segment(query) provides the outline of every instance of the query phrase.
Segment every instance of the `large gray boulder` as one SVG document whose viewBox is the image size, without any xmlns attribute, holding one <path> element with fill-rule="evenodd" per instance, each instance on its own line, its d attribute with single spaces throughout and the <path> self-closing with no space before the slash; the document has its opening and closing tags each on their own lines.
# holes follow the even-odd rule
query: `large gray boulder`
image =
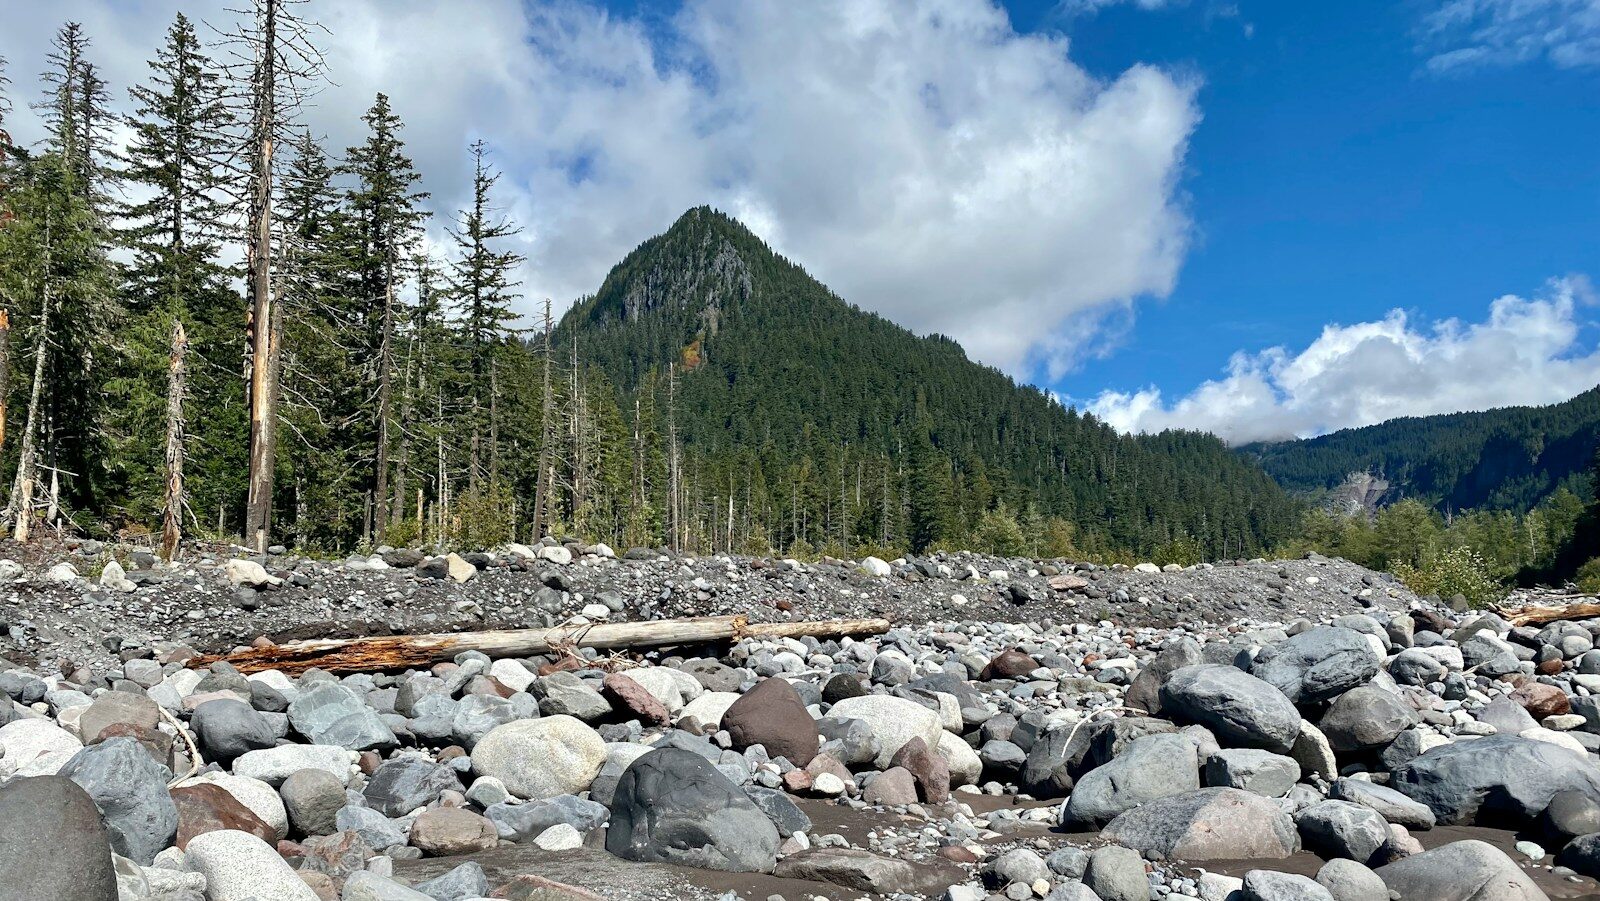
<svg viewBox="0 0 1600 901">
<path fill-rule="evenodd" d="M 335 745 L 354 751 L 391 749 L 398 744 L 397 738 L 375 710 L 366 704 L 365 700 L 348 686 L 327 681 L 303 693 L 290 704 L 288 714 L 294 729 L 316 745 Z"/>
<path fill-rule="evenodd" d="M 1424 831 L 1432 829 L 1436 824 L 1436 818 L 1431 808 L 1389 787 L 1362 780 L 1341 777 L 1333 782 L 1329 794 L 1330 798 L 1359 804 L 1375 811 L 1388 823 L 1396 823 L 1414 831 Z"/>
<path fill-rule="evenodd" d="M 532 720 L 521 720 L 497 726 L 481 739 L 472 751 L 471 758 L 478 774 L 497 777 L 513 795 L 526 799 L 539 799 L 580 792 L 589 788 L 605 762 L 607 754 L 605 742 L 595 730 L 576 718 L 564 714 Z"/>
<path fill-rule="evenodd" d="M 1391 787 L 1430 808 L 1441 825 L 1480 823 L 1503 827 L 1519 827 L 1539 816 L 1558 792 L 1576 791 L 1600 803 L 1600 771 L 1585 756 L 1553 744 L 1507 735 L 1497 735 L 1438 746 L 1403 764 L 1392 774 Z"/>
<path fill-rule="evenodd" d="M 1118 757 L 1091 771 L 1078 780 L 1063 810 L 1063 825 L 1098 828 L 1124 812 L 1147 801 L 1198 789 L 1200 785 L 1195 744 L 1189 737 L 1175 733 L 1149 735 L 1135 739 Z"/>
<path fill-rule="evenodd" d="M 500 838 L 519 842 L 532 840 L 551 826 L 563 824 L 569 825 L 582 834 L 591 831 L 604 822 L 609 813 L 605 805 L 573 795 L 561 795 L 554 797 L 520 804 L 500 803 L 490 805 L 485 811 L 485 816 L 494 826 Z"/>
<path fill-rule="evenodd" d="M 114 851 L 145 866 L 150 865 L 158 852 L 174 843 L 178 825 L 178 810 L 166 787 L 171 774 L 168 769 L 154 762 L 138 741 L 119 736 L 88 747 L 77 753 L 60 771 L 59 775 L 69 778 L 87 792 L 100 810 Z"/>
<path fill-rule="evenodd" d="M 1294 816 L 1305 847 L 1325 858 L 1348 858 L 1364 864 L 1370 862 L 1389 837 L 1388 825 L 1379 814 L 1370 808 L 1346 801 L 1328 800 L 1311 805 Z"/>
<path fill-rule="evenodd" d="M 45 899 L 72 899 L 76 901 L 118 901 L 118 891 L 108 836 L 94 801 L 79 785 L 61 775 L 14 779 L 0 788 L 0 901 L 41 901 Z"/>
<path fill-rule="evenodd" d="M 1375 870 L 1388 889 L 1403 899 L 1427 899 L 1431 901 L 1548 901 L 1548 897 L 1517 864 L 1502 851 L 1483 841 L 1465 839 L 1407 857 Z"/>
<path fill-rule="evenodd" d="M 1293 819 L 1273 801 L 1259 795 L 1233 788 L 1206 788 L 1148 802 L 1117 817 L 1100 833 L 1103 838 L 1149 855 L 1191 861 L 1255 859 L 1281 859 L 1294 853 L 1299 847 L 1298 834 Z"/>
<path fill-rule="evenodd" d="M 461 791 L 462 786 L 454 770 L 447 766 L 419 756 L 407 755 L 396 757 L 380 765 L 362 792 L 369 806 L 389 817 L 401 817 L 432 803 L 446 790 Z"/>
<path fill-rule="evenodd" d="M 1142 710 L 1153 716 L 1161 712 L 1160 689 L 1173 672 L 1188 666 L 1198 665 L 1204 662 L 1201 646 L 1193 639 L 1184 637 L 1166 646 L 1136 674 L 1125 696 L 1124 705 L 1131 708 Z"/>
<path fill-rule="evenodd" d="M 1266 870 L 1252 870 L 1245 873 L 1240 893 L 1240 901 L 1333 901 L 1332 896 L 1326 888 L 1315 881 L 1303 875 Z"/>
<path fill-rule="evenodd" d="M 219 698 L 201 704 L 194 710 L 191 721 L 205 759 L 227 767 L 238 757 L 250 751 L 274 747 L 276 743 L 276 732 L 266 717 L 243 701 L 233 698 Z"/>
<path fill-rule="evenodd" d="M 636 759 L 624 772 L 610 801 L 611 820 L 606 837 L 606 850 L 628 860 L 669 863 L 732 872 L 771 872 L 775 867 L 780 838 L 774 823 L 736 785 L 700 755 L 677 748 L 661 748 Z"/>
<path fill-rule="evenodd" d="M 1239 788 L 1269 797 L 1283 797 L 1299 780 L 1303 772 L 1298 762 L 1291 757 L 1271 753 L 1263 749 L 1221 749 L 1207 759 L 1204 769 L 1205 784 L 1209 787 L 1226 787 Z"/>
<path fill-rule="evenodd" d="M 1380 668 L 1381 660 L 1367 639 L 1352 629 L 1334 626 L 1320 626 L 1308 630 L 1260 651 L 1251 668 L 1252 674 L 1276 687 L 1295 704 L 1314 704 L 1328 700 L 1369 681 Z"/>
<path fill-rule="evenodd" d="M 1387 897 L 1388 890 L 1380 877 L 1368 867 L 1349 859 L 1339 858 L 1327 862 L 1317 873 L 1316 882 L 1328 891 L 1334 901 L 1370 901 Z"/>
<path fill-rule="evenodd" d="M 1319 727 L 1335 752 L 1361 752 L 1382 748 L 1419 719 L 1415 711 L 1394 693 L 1373 685 L 1367 685 L 1352 689 L 1342 695 L 1332 704 L 1319 723 Z"/>
<path fill-rule="evenodd" d="M 1174 672 L 1162 689 L 1163 710 L 1176 716 L 1207 726 L 1223 741 L 1283 753 L 1291 749 L 1299 733 L 1301 718 L 1295 707 L 1283 693 L 1273 686 L 1232 666 L 1213 664 L 1201 664 L 1180 669 Z"/>
</svg>

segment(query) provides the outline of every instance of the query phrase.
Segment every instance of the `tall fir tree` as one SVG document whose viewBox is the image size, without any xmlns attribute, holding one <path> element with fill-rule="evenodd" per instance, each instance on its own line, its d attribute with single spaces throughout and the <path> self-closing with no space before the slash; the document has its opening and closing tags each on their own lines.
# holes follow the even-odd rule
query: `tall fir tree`
<svg viewBox="0 0 1600 901">
<path fill-rule="evenodd" d="M 366 335 L 363 350 L 372 414 L 370 495 L 367 504 L 372 520 L 371 535 L 382 536 L 392 504 L 390 458 L 395 433 L 394 424 L 397 325 L 403 317 L 400 295 L 403 263 L 408 260 L 428 213 L 420 205 L 429 195 L 414 188 L 420 177 L 406 153 L 399 135 L 403 124 L 381 92 L 363 118 L 369 130 L 365 143 L 347 149 L 345 169 L 357 182 L 347 193 L 347 205 L 358 242 L 354 268 L 365 310 Z"/>
</svg>

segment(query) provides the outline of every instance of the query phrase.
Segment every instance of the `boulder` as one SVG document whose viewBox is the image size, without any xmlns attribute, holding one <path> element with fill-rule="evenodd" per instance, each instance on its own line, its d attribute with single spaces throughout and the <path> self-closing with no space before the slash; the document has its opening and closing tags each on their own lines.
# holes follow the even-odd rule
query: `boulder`
<svg viewBox="0 0 1600 901">
<path fill-rule="evenodd" d="M 293 774 L 282 782 L 280 793 L 289 820 L 297 833 L 308 836 L 326 835 L 336 831 L 336 815 L 347 801 L 343 783 L 325 770 L 307 769 Z"/>
<path fill-rule="evenodd" d="M 160 721 L 159 707 L 146 696 L 129 692 L 111 691 L 98 696 L 80 715 L 78 723 L 79 735 L 86 744 L 94 742 L 106 727 L 119 724 L 132 725 L 147 729 L 154 729 Z"/>
<path fill-rule="evenodd" d="M 348 784 L 350 777 L 351 754 L 343 748 L 329 745 L 294 745 L 290 744 L 246 753 L 234 761 L 233 770 L 235 774 L 252 777 L 274 786 L 281 785 L 290 775 L 304 769 L 320 769 L 338 778 L 342 784 Z"/>
<path fill-rule="evenodd" d="M 1090 855 L 1083 877 L 1083 883 L 1100 901 L 1150 901 L 1150 886 L 1146 877 L 1144 861 L 1139 853 L 1129 848 L 1111 845 L 1094 849 Z"/>
<path fill-rule="evenodd" d="M 1368 867 L 1349 859 L 1341 858 L 1329 861 L 1321 867 L 1315 878 L 1317 883 L 1327 890 L 1333 901 L 1370 901 L 1387 897 L 1389 891 L 1381 878 Z"/>
<path fill-rule="evenodd" d="M 484 817 L 466 809 L 450 807 L 435 807 L 424 812 L 413 821 L 409 835 L 409 844 L 432 856 L 451 856 L 493 849 L 498 843 L 497 828 Z"/>
<path fill-rule="evenodd" d="M 1262 649 L 1251 667 L 1252 674 L 1275 687 L 1294 703 L 1305 705 L 1327 701 L 1369 681 L 1379 671 L 1381 659 L 1365 637 L 1352 629 L 1335 626 L 1319 626 Z"/>
<path fill-rule="evenodd" d="M 1461 741 L 1431 749 L 1402 765 L 1392 774 L 1391 787 L 1430 808 L 1441 825 L 1478 823 L 1503 827 L 1524 825 L 1536 818 L 1559 792 L 1574 791 L 1600 803 L 1600 771 L 1587 758 L 1551 744 L 1508 735 L 1498 735 Z"/>
<path fill-rule="evenodd" d="M 534 694 L 539 701 L 541 710 L 546 716 L 566 715 L 588 722 L 593 722 L 611 713 L 611 705 L 602 695 L 582 679 L 570 673 L 558 671 L 542 677 L 534 685 Z"/>
<path fill-rule="evenodd" d="M 1302 875 L 1265 870 L 1252 870 L 1245 873 L 1240 891 L 1240 901 L 1332 901 L 1332 896 L 1326 888 L 1310 878 Z"/>
<path fill-rule="evenodd" d="M 276 839 L 284 838 L 288 833 L 288 817 L 282 800 L 277 791 L 261 780 L 219 772 L 207 772 L 182 782 L 179 787 L 200 784 L 213 784 L 220 787 L 258 818 L 272 828 Z"/>
<path fill-rule="evenodd" d="M 414 885 L 415 890 L 435 901 L 463 901 L 467 899 L 485 897 L 489 891 L 488 877 L 481 865 L 475 862 L 468 862 L 434 878 Z"/>
<path fill-rule="evenodd" d="M 320 901 L 319 897 L 295 872 L 273 847 L 254 835 L 239 831 L 223 830 L 197 836 L 186 848 L 185 861 L 188 868 L 206 877 L 206 901 L 259 901 L 264 898 L 280 901 Z"/>
<path fill-rule="evenodd" d="M 1204 767 L 1205 783 L 1207 787 L 1229 787 L 1242 789 L 1268 797 L 1282 797 L 1300 780 L 1301 767 L 1293 758 L 1258 749 L 1222 749 L 1208 758 Z"/>
<path fill-rule="evenodd" d="M 880 750 L 874 764 L 879 769 L 887 769 L 896 753 L 912 738 L 921 738 L 927 748 L 937 748 L 943 727 L 939 714 L 916 702 L 887 695 L 865 695 L 839 700 L 828 712 L 830 717 L 843 717 L 864 721 L 871 729 Z"/>
<path fill-rule="evenodd" d="M 1154 734 L 1135 739 L 1121 755 L 1088 773 L 1078 780 L 1063 810 L 1063 826 L 1098 827 L 1144 802 L 1200 789 L 1195 744 L 1187 736 L 1176 734 Z"/>
<path fill-rule="evenodd" d="M 278 837 L 275 829 L 256 815 L 220 786 L 213 783 L 200 783 L 171 789 L 170 794 L 178 813 L 178 822 L 175 843 L 179 849 L 186 848 L 190 841 L 199 835 L 220 830 L 236 830 L 249 833 L 269 842 L 276 842 Z"/>
<path fill-rule="evenodd" d="M 339 746 L 353 751 L 390 749 L 398 744 L 396 737 L 374 709 L 368 706 L 363 698 L 341 683 L 325 682 L 302 694 L 290 704 L 288 714 L 294 729 L 314 744 Z"/>
<path fill-rule="evenodd" d="M 1152 716 L 1160 713 L 1162 708 L 1160 689 L 1173 672 L 1186 667 L 1203 664 L 1204 659 L 1200 645 L 1191 638 L 1181 638 L 1165 647 L 1151 660 L 1142 667 L 1132 681 L 1125 696 L 1124 705 L 1131 708 L 1141 710 Z"/>
<path fill-rule="evenodd" d="M 908 771 L 922 791 L 924 800 L 930 803 L 942 803 L 949 799 L 951 779 L 948 765 L 943 757 L 935 751 L 930 750 L 920 737 L 912 737 L 890 759 L 890 768 L 899 767 Z"/>
<path fill-rule="evenodd" d="M 911 864 L 865 851 L 847 848 L 814 848 L 786 856 L 776 867 L 774 875 L 779 877 L 829 883 L 856 891 L 884 895 L 894 894 L 915 883 L 916 874 Z"/>
<path fill-rule="evenodd" d="M 1394 693 L 1370 684 L 1350 690 L 1334 701 L 1318 724 L 1335 752 L 1360 752 L 1382 748 L 1407 728 L 1419 721 L 1416 712 Z"/>
<path fill-rule="evenodd" d="M 1208 788 L 1150 801 L 1118 816 L 1101 833 L 1102 838 L 1149 855 L 1195 862 L 1211 860 L 1276 859 L 1287 857 L 1299 848 L 1298 833 L 1291 817 L 1269 798 L 1232 788 Z"/>
<path fill-rule="evenodd" d="M 1408 797 L 1395 789 L 1367 781 L 1348 778 L 1339 778 L 1332 784 L 1329 795 L 1332 799 L 1360 804 L 1373 810 L 1389 823 L 1397 823 L 1410 829 L 1426 831 L 1432 829 L 1436 823 L 1435 815 L 1429 807 Z"/>
<path fill-rule="evenodd" d="M 499 803 L 488 806 L 484 815 L 494 826 L 500 838 L 517 842 L 530 840 L 555 825 L 567 825 L 581 833 L 587 833 L 604 823 L 609 813 L 605 805 L 592 800 L 581 799 L 574 795 L 561 795 L 555 797 L 521 804 Z"/>
<path fill-rule="evenodd" d="M 1370 808 L 1346 801 L 1326 800 L 1309 806 L 1294 816 L 1305 847 L 1326 858 L 1348 858 L 1364 864 L 1368 863 L 1389 837 L 1388 827 L 1382 816 Z"/>
<path fill-rule="evenodd" d="M 276 733 L 266 718 L 249 704 L 235 698 L 220 698 L 200 704 L 193 712 L 191 724 L 205 759 L 227 767 L 237 758 L 250 751 L 271 748 L 276 745 Z"/>
<path fill-rule="evenodd" d="M 472 751 L 473 766 L 479 774 L 498 778 L 513 795 L 532 800 L 585 791 L 594 780 L 606 758 L 605 742 L 596 731 L 574 717 L 558 715 L 503 724 L 490 731 Z"/>
<path fill-rule="evenodd" d="M 1479 840 L 1465 840 L 1451 843 L 1407 857 L 1377 869 L 1376 873 L 1391 892 L 1403 899 L 1427 899 L 1431 901 L 1548 901 L 1548 897 L 1516 863 L 1494 846 Z"/>
<path fill-rule="evenodd" d="M 145 866 L 150 865 L 158 852 L 172 844 L 178 828 L 178 811 L 166 787 L 171 772 L 153 761 L 137 742 L 128 738 L 114 738 L 83 749 L 61 768 L 60 774 L 72 780 L 87 792 L 101 811 L 113 850 Z"/>
<path fill-rule="evenodd" d="M 726 709 L 721 720 L 721 727 L 728 732 L 736 749 L 742 750 L 756 744 L 762 745 L 771 757 L 784 757 L 797 766 L 805 767 L 817 753 L 819 745 L 817 727 L 804 702 L 792 684 L 783 678 L 773 677 L 761 681 Z"/>
<path fill-rule="evenodd" d="M 83 743 L 74 735 L 48 719 L 25 718 L 13 720 L 0 728 L 0 775 L 15 775 L 28 776 L 53 775 L 83 747 Z"/>
<path fill-rule="evenodd" d="M 1433 682 L 1442 681 L 1448 673 L 1447 667 L 1434 656 L 1415 648 L 1408 648 L 1400 652 L 1389 664 L 1388 670 L 1391 676 L 1400 685 L 1423 686 Z"/>
<path fill-rule="evenodd" d="M 452 768 L 419 756 L 403 755 L 384 762 L 372 775 L 362 793 L 369 806 L 389 817 L 401 817 L 438 800 L 442 791 L 462 791 L 460 780 Z"/>
<path fill-rule="evenodd" d="M 1186 720 L 1206 725 L 1221 739 L 1233 743 L 1282 753 L 1290 750 L 1299 734 L 1301 717 L 1289 699 L 1275 687 L 1232 666 L 1212 664 L 1183 667 L 1173 673 L 1161 690 L 1163 709 Z"/>
<path fill-rule="evenodd" d="M 13 779 L 0 787 L 0 901 L 43 901 L 47 899 L 71 899 L 75 901 L 118 901 L 119 895 L 108 835 L 94 800 L 77 784 L 61 775 Z"/>
<path fill-rule="evenodd" d="M 661 748 L 633 760 L 620 779 L 610 803 L 611 821 L 606 837 L 607 851 L 629 860 L 667 863 L 734 872 L 772 872 L 780 841 L 777 827 L 736 785 L 700 755 L 677 748 Z"/>
</svg>

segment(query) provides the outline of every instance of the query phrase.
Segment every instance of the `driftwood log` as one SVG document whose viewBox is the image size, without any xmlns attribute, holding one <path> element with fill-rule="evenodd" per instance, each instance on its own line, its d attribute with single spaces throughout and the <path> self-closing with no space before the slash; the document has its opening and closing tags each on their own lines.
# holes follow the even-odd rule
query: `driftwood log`
<svg viewBox="0 0 1600 901">
<path fill-rule="evenodd" d="M 1582 598 L 1571 603 L 1557 606 L 1543 605 L 1529 605 L 1516 608 L 1504 608 L 1497 611 L 1500 616 L 1514 626 L 1538 625 L 1557 621 L 1583 619 L 1600 617 L 1600 599 L 1592 598 Z"/>
<path fill-rule="evenodd" d="M 555 626 L 548 628 L 310 640 L 246 649 L 223 655 L 194 658 L 187 663 L 194 668 L 225 660 L 244 673 L 275 669 L 294 676 L 314 667 L 333 672 L 382 671 L 421 667 L 448 660 L 465 651 L 478 651 L 492 657 L 524 656 L 581 648 L 611 649 L 676 645 L 747 638 L 822 637 L 884 633 L 891 627 L 885 619 L 832 620 L 788 623 L 749 623 L 744 616 L 717 616 L 671 620 Z"/>
</svg>

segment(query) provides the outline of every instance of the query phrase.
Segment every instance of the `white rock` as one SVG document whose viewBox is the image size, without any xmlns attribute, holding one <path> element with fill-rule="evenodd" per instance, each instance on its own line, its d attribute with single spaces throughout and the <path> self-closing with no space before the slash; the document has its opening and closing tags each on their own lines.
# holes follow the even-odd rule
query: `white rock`
<svg viewBox="0 0 1600 901">
<path fill-rule="evenodd" d="M 879 744 L 880 752 L 875 763 L 878 769 L 887 769 L 894 754 L 912 738 L 921 737 L 929 749 L 938 749 L 940 737 L 944 732 L 943 725 L 937 713 L 913 701 L 887 695 L 867 695 L 840 700 L 829 711 L 829 715 L 863 720 L 871 729 Z"/>
<path fill-rule="evenodd" d="M 458 583 L 464 583 L 476 577 L 478 571 L 476 566 L 460 557 L 457 553 L 451 552 L 446 557 L 447 573 L 452 580 Z"/>
<path fill-rule="evenodd" d="M 676 715 L 686 703 L 704 693 L 704 688 L 692 675 L 670 667 L 640 667 L 628 670 L 624 673 L 642 686 L 668 709 L 669 713 Z"/>
<path fill-rule="evenodd" d="M 975 750 L 956 734 L 948 731 L 942 731 L 936 752 L 945 760 L 950 772 L 952 787 L 977 784 L 982 772 L 983 762 Z"/>
<path fill-rule="evenodd" d="M 369 869 L 352 873 L 346 881 L 341 897 L 342 901 L 435 901 L 432 897 L 405 886 L 382 874 Z M 387 858 L 376 858 L 380 862 L 387 862 Z"/>
<path fill-rule="evenodd" d="M 20 564 L 8 558 L 0 559 L 0 581 L 14 581 L 22 577 L 24 573 L 24 567 Z"/>
<path fill-rule="evenodd" d="M 279 585 L 282 581 L 279 577 L 270 575 L 262 565 L 251 560 L 240 558 L 234 558 L 225 562 L 223 566 L 224 572 L 231 584 L 235 586 L 246 585 L 253 587 L 259 587 L 263 585 Z"/>
<path fill-rule="evenodd" d="M 581 611 L 582 615 L 591 620 L 603 620 L 610 618 L 611 612 L 609 608 L 602 604 L 596 603 L 584 605 Z"/>
<path fill-rule="evenodd" d="M 602 542 L 591 546 L 587 549 L 589 553 L 602 558 L 610 559 L 614 559 L 616 556 L 614 549 L 607 544 Z"/>
<path fill-rule="evenodd" d="M 299 697 L 300 691 L 292 681 L 281 671 L 274 669 L 270 669 L 248 675 L 247 679 L 261 683 L 275 690 L 291 703 Z M 183 672 L 195 672 L 192 670 L 186 670 Z"/>
<path fill-rule="evenodd" d="M 186 780 L 179 785 L 216 784 L 273 829 L 278 839 L 283 839 L 288 835 L 289 822 L 285 806 L 277 790 L 260 779 L 211 771 Z"/>
<path fill-rule="evenodd" d="M 527 691 L 529 687 L 537 678 L 535 674 L 527 669 L 525 665 L 515 660 L 507 659 L 499 659 L 492 663 L 489 670 L 489 675 L 514 692 Z"/>
<path fill-rule="evenodd" d="M 319 901 L 317 894 L 301 879 L 275 849 L 256 836 L 238 830 L 219 830 L 195 836 L 187 845 L 185 857 L 187 865 L 191 870 L 205 876 L 207 884 L 206 901 L 260 901 L 267 898 L 276 901 Z"/>
<path fill-rule="evenodd" d="M 127 578 L 124 568 L 114 558 L 103 567 L 99 581 L 99 585 L 106 590 L 122 593 L 127 593 L 135 591 L 137 586 Z"/>
<path fill-rule="evenodd" d="M 1568 749 L 1587 759 L 1587 752 L 1583 745 L 1575 738 L 1568 734 L 1541 727 L 1534 727 L 1519 733 L 1520 737 L 1532 740 L 1544 742 Z"/>
<path fill-rule="evenodd" d="M 537 553 L 537 558 L 559 565 L 566 565 L 572 562 L 572 552 L 565 547 L 560 545 L 541 547 Z"/>
<path fill-rule="evenodd" d="M 327 745 L 285 745 L 267 749 L 249 751 L 235 760 L 233 766 L 234 774 L 254 778 L 276 787 L 295 772 L 304 769 L 321 769 L 335 776 L 343 783 L 348 784 L 351 776 L 350 769 L 354 754 L 342 747 Z"/>
<path fill-rule="evenodd" d="M 681 720 L 692 717 L 702 724 L 718 727 L 728 708 L 742 696 L 737 692 L 719 692 L 707 691 L 684 706 L 676 719 Z"/>
<path fill-rule="evenodd" d="M 606 760 L 606 743 L 595 730 L 572 716 L 558 715 L 531 720 L 521 720 L 494 727 L 474 748 L 471 757 L 475 769 L 480 775 L 497 777 L 513 795 L 528 799 L 542 799 L 564 794 L 576 794 L 587 789 Z"/>
<path fill-rule="evenodd" d="M 546 829 L 534 838 L 533 843 L 543 850 L 556 851 L 575 849 L 581 847 L 583 842 L 583 837 L 573 826 L 567 823 L 559 823 Z"/>
<path fill-rule="evenodd" d="M 509 793 L 502 782 L 498 778 L 487 776 L 479 776 L 465 792 L 465 798 L 485 809 L 494 804 L 506 801 L 509 797 Z"/>
<path fill-rule="evenodd" d="M 70 732 L 47 718 L 15 720 L 0 728 L 0 751 L 4 752 L 0 760 L 0 765 L 8 775 L 53 775 L 74 755 L 83 748 L 81 741 Z"/>
<path fill-rule="evenodd" d="M 861 568 L 871 575 L 877 577 L 886 577 L 892 574 L 892 568 L 887 562 L 875 556 L 868 556 L 861 562 Z"/>
<path fill-rule="evenodd" d="M 819 794 L 832 797 L 842 795 L 846 790 L 846 784 L 837 776 L 828 772 L 821 772 L 813 779 L 812 790 Z"/>
<path fill-rule="evenodd" d="M 1133 567 L 1134 571 L 1142 573 L 1159 573 L 1162 569 L 1155 564 L 1150 562 L 1142 562 Z"/>
<path fill-rule="evenodd" d="M 1242 893 L 1243 879 L 1218 873 L 1207 872 L 1199 875 L 1196 880 L 1202 901 L 1224 901 L 1231 897 L 1238 897 L 1238 893 Z"/>
<path fill-rule="evenodd" d="M 51 582 L 64 583 L 70 583 L 76 581 L 79 577 L 77 570 L 71 563 L 63 562 L 51 567 L 46 574 L 46 579 Z"/>
<path fill-rule="evenodd" d="M 530 560 L 537 559 L 537 554 L 533 549 L 526 545 L 514 542 L 506 545 L 505 548 L 507 552 L 524 559 Z"/>
</svg>

